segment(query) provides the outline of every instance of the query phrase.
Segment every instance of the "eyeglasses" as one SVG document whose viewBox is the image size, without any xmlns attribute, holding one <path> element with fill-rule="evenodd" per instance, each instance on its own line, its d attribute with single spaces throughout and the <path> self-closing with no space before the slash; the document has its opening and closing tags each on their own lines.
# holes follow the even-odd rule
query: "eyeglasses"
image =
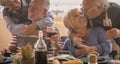
<svg viewBox="0 0 120 64">
<path fill-rule="evenodd" d="M 96 10 L 97 7 L 96 6 L 89 9 L 87 9 L 81 8 L 81 9 L 86 12 L 89 12 L 93 10 Z"/>
<path fill-rule="evenodd" d="M 81 10 L 85 12 L 89 12 L 93 10 L 96 10 L 97 8 L 97 6 L 91 7 L 93 8 L 85 9 L 82 5 L 81 3 L 80 7 L 81 5 Z"/>
</svg>

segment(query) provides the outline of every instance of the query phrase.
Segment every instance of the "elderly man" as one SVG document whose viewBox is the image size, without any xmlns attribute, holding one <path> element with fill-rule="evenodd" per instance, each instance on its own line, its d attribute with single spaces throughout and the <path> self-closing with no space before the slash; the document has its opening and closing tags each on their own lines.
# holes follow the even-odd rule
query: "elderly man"
<svg viewBox="0 0 120 64">
<path fill-rule="evenodd" d="M 26 35 L 30 35 L 34 32 L 34 29 L 35 31 L 38 26 L 40 28 L 38 29 L 43 29 L 47 27 L 48 26 L 52 26 L 52 23 L 48 21 L 52 21 L 52 19 L 48 18 L 46 18 L 46 15 L 49 14 L 48 9 L 49 11 L 50 4 L 49 0 L 32 0 L 32 1 L 28 10 L 28 18 L 33 21 L 31 22 L 34 24 L 34 28 L 32 25 L 28 25 L 30 26 L 26 28 L 24 32 Z M 35 27 L 36 27 L 36 28 L 35 29 Z M 32 29 L 31 30 L 31 28 L 32 28 Z M 29 32 L 29 30 L 30 30 L 30 31 Z M 27 33 L 28 34 L 26 34 L 26 33 Z"/>
<path fill-rule="evenodd" d="M 82 5 L 82 9 L 86 16 L 88 17 L 89 21 L 88 26 L 91 27 L 101 26 L 106 30 L 106 34 L 109 39 L 110 39 L 114 38 L 117 44 L 120 46 L 120 29 L 119 31 L 120 27 L 120 6 L 118 4 L 114 3 L 111 2 L 111 3 L 106 0 L 92 0 L 92 3 L 91 0 L 83 0 Z M 107 28 L 108 27 L 110 28 Z"/>
<path fill-rule="evenodd" d="M 46 12 L 43 17 L 37 17 L 37 20 L 32 21 L 34 20 L 31 19 L 30 21 L 28 18 L 28 8 L 31 0 L 0 0 L 1 7 L 2 6 L 4 6 L 5 7 L 3 11 L 3 17 L 6 23 L 8 30 L 12 33 L 10 34 L 14 34 L 12 39 L 13 39 L 11 43 L 17 43 L 17 46 L 25 45 L 25 44 L 29 42 L 29 43 L 33 44 L 36 40 L 36 38 L 32 37 L 25 37 L 23 36 L 37 35 L 39 29 L 43 29 L 43 28 L 48 26 L 52 26 L 54 22 L 53 22 L 54 20 L 52 15 L 51 14 L 51 13 Z M 49 0 L 39 0 L 44 4 L 40 4 L 43 5 L 49 2 Z M 10 47 L 10 49 L 14 51 L 13 47 L 14 48 L 16 48 L 11 46 L 16 46 L 16 44 L 11 44 Z M 37 12 L 39 9 L 40 8 L 41 9 L 43 8 L 45 7 L 41 7 L 41 8 L 39 6 L 39 8 L 35 9 L 34 12 Z M 49 10 L 50 5 L 47 7 Z M 32 3 L 31 6 L 33 6 Z M 37 16 L 37 14 L 34 15 Z M 40 10 L 39 13 L 41 12 Z M 16 40 L 17 37 L 17 42 Z M 32 2 L 34 2 L 33 0 Z"/>
</svg>

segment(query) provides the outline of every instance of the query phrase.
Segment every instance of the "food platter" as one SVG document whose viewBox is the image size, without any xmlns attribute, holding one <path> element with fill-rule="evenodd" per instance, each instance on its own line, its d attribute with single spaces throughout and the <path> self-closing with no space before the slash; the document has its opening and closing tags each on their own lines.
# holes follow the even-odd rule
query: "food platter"
<svg viewBox="0 0 120 64">
<path fill-rule="evenodd" d="M 12 58 L 10 57 L 4 57 L 6 58 L 2 60 L 4 61 L 0 61 L 0 64 L 7 64 L 11 62 L 12 62 Z"/>
</svg>

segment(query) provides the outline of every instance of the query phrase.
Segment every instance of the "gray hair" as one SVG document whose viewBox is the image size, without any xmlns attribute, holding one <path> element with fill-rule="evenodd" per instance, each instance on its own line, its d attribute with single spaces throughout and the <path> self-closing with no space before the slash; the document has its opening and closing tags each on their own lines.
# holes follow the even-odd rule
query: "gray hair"
<svg viewBox="0 0 120 64">
<path fill-rule="evenodd" d="M 0 4 L 1 6 L 5 6 L 10 2 L 13 0 L 0 0 Z"/>
<path fill-rule="evenodd" d="M 96 0 L 96 5 L 101 6 L 103 6 L 101 7 L 105 10 L 109 8 L 110 6 L 109 2 L 107 1 L 109 0 Z"/>
<path fill-rule="evenodd" d="M 37 1 L 41 3 L 43 8 L 49 9 L 50 5 L 50 0 L 31 0 L 33 1 Z"/>
<path fill-rule="evenodd" d="M 91 3 L 94 3 L 94 6 L 99 6 L 103 8 L 103 10 L 107 10 L 110 7 L 110 4 L 109 3 L 108 0 L 93 0 L 93 2 L 90 1 Z M 87 1 L 87 0 L 83 0 L 82 2 Z M 83 6 L 83 3 L 82 3 L 82 6 Z M 89 0 L 88 0 L 89 1 Z"/>
<path fill-rule="evenodd" d="M 50 5 L 50 0 L 43 0 L 43 7 L 49 9 Z"/>
</svg>

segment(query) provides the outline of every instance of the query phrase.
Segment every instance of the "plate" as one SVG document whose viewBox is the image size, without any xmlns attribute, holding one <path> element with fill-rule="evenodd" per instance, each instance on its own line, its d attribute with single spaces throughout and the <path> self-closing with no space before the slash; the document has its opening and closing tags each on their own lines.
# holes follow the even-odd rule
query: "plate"
<svg viewBox="0 0 120 64">
<path fill-rule="evenodd" d="M 0 64 L 7 64 L 12 62 L 12 58 L 10 57 L 4 57 L 6 58 L 2 61 L 0 61 Z"/>
<path fill-rule="evenodd" d="M 111 61 L 113 59 L 111 58 L 104 58 L 104 60 L 102 61 L 98 61 L 98 64 L 105 64 Z M 81 61 L 85 63 L 89 62 L 88 61 L 87 57 L 82 57 L 84 58 L 80 58 Z"/>
<path fill-rule="evenodd" d="M 61 54 L 63 55 L 60 55 L 53 57 L 48 58 L 48 63 L 51 64 L 52 62 L 52 60 L 56 59 L 60 61 L 60 62 L 63 61 L 67 61 L 76 59 L 76 58 L 70 55 L 66 54 Z"/>
</svg>

